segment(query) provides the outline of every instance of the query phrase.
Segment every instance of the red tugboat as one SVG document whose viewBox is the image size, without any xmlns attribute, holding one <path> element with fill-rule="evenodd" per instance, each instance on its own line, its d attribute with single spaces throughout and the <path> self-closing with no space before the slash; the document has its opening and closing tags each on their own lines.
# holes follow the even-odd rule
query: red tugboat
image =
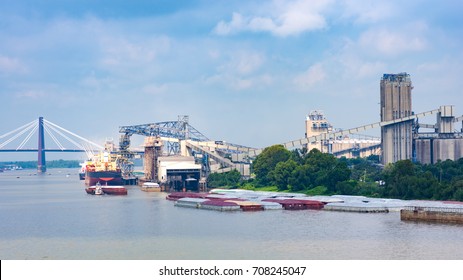
<svg viewBox="0 0 463 280">
<path fill-rule="evenodd" d="M 87 193 L 87 194 L 98 195 L 104 194 L 115 195 L 126 195 L 128 194 L 127 189 L 123 186 L 102 186 L 98 183 L 94 186 L 88 187 L 85 189 Z"/>
</svg>

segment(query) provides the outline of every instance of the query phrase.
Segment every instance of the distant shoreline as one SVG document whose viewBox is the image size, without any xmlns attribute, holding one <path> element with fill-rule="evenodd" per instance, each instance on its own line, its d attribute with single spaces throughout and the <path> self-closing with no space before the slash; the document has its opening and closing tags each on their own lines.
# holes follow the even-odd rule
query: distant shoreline
<svg viewBox="0 0 463 280">
<path fill-rule="evenodd" d="M 37 169 L 37 161 L 3 161 L 5 162 L 0 162 L 0 169 L 6 171 L 12 170 L 31 169 Z M 46 164 L 47 168 L 80 168 L 80 162 L 77 160 L 53 160 L 51 161 L 47 161 Z"/>
</svg>

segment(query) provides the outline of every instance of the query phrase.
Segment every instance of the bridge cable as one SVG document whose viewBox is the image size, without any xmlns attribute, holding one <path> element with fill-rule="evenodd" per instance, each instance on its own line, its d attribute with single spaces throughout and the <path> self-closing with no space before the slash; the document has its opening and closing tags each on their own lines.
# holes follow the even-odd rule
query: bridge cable
<svg viewBox="0 0 463 280">
<path fill-rule="evenodd" d="M 5 137 L 18 131 L 26 127 L 29 127 L 35 124 L 37 124 L 37 121 L 35 120 L 33 121 L 28 123 L 16 129 L 5 134 L 0 136 L 0 139 Z"/>
<path fill-rule="evenodd" d="M 55 127 L 62 130 L 63 131 L 69 134 L 86 142 L 91 144 L 96 147 L 100 149 L 104 149 L 104 147 L 93 142 L 78 135 L 57 125 L 51 122 L 44 119 L 44 122 L 47 124 L 51 125 L 51 127 Z M 60 135 L 62 135 L 61 133 Z M 77 146 L 79 146 L 78 144 Z"/>
<path fill-rule="evenodd" d="M 34 122 L 29 123 L 29 126 L 18 133 L 6 141 L 4 143 L 0 144 L 0 148 L 1 148 L 8 144 L 25 133 L 29 130 L 33 128 L 34 126 L 38 126 L 38 124 L 35 120 Z M 11 132 L 7 134 L 4 135 L 12 134 L 11 133 Z M 16 132 L 18 129 L 15 130 L 15 131 Z M 25 126 L 21 127 L 22 128 Z"/>
<path fill-rule="evenodd" d="M 28 142 L 32 135 L 36 132 L 38 128 L 38 124 L 35 124 L 37 125 L 33 128 L 32 128 L 30 132 L 23 141 L 17 148 L 16 150 L 18 150 L 22 149 L 24 145 Z"/>
<path fill-rule="evenodd" d="M 60 142 L 51 131 L 48 127 L 49 126 L 44 125 L 44 128 L 45 130 L 52 139 L 58 146 L 61 150 L 65 150 L 64 146 L 63 146 Z"/>
<path fill-rule="evenodd" d="M 57 129 L 51 126 L 48 127 L 60 135 L 73 144 L 80 149 L 84 150 L 83 146 L 67 136 L 63 133 Z"/>
<path fill-rule="evenodd" d="M 89 143 L 85 143 L 87 142 L 83 143 L 84 147 L 84 150 L 87 156 L 87 159 L 91 159 L 95 156 L 94 155 L 92 148 Z"/>
</svg>

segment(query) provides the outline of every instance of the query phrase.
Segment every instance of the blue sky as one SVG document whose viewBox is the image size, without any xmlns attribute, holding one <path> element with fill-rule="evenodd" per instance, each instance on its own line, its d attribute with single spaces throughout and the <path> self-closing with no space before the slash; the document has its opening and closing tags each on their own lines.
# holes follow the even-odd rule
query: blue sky
<svg viewBox="0 0 463 280">
<path fill-rule="evenodd" d="M 454 104 L 458 115 L 462 115 L 463 61 L 463 1 L 340 1 L 330 0 L 254 1 L 41 1 L 1 0 L 0 5 L 0 115 L 0 135 L 12 130 L 41 116 L 95 142 L 103 142 L 106 137 L 118 138 L 118 126 L 176 120 L 178 115 L 189 115 L 191 124 L 209 138 L 256 147 L 262 147 L 303 137 L 305 116 L 312 110 L 323 110 L 334 127 L 344 129 L 379 121 L 379 82 L 383 73 L 409 72 L 413 83 L 413 108 L 415 112 L 427 111 L 442 105 Z"/>
</svg>

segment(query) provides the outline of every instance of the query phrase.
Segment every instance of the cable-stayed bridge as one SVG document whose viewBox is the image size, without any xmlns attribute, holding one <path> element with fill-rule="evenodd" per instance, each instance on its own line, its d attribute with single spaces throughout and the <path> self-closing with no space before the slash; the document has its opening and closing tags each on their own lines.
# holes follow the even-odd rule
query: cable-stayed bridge
<svg viewBox="0 0 463 280">
<path fill-rule="evenodd" d="M 38 156 L 38 172 L 46 172 L 46 152 L 85 152 L 88 158 L 90 158 L 94 155 L 95 151 L 100 151 L 104 149 L 104 147 L 66 129 L 41 117 L 38 119 L 30 122 L 0 136 L 0 152 L 37 152 Z M 45 140 L 51 140 L 53 147 L 47 148 L 46 149 Z M 36 139 L 37 142 L 31 146 L 32 139 Z"/>
</svg>

